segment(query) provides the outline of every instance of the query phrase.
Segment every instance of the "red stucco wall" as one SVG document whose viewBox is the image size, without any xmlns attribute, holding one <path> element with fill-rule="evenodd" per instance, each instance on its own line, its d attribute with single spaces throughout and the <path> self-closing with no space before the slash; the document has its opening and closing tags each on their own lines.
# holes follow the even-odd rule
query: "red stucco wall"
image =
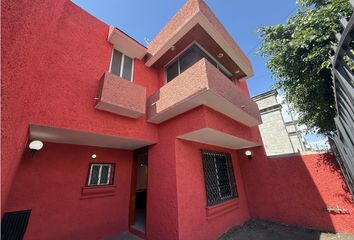
<svg viewBox="0 0 354 240">
<path fill-rule="evenodd" d="M 147 237 L 154 240 L 177 239 L 214 239 L 226 231 L 232 226 L 241 224 L 249 218 L 246 196 L 239 167 L 238 158 L 234 150 L 227 149 L 175 139 L 178 135 L 204 127 L 215 126 L 217 118 L 219 126 L 225 126 L 224 131 L 233 133 L 240 134 L 237 128 L 245 127 L 227 117 L 219 115 L 209 108 L 202 106 L 178 116 L 159 125 L 159 143 L 149 148 L 148 186 Z M 201 148 L 230 152 L 232 155 L 237 183 L 240 196 L 237 207 L 225 212 L 224 216 L 219 216 L 212 219 L 207 219 L 206 199 L 202 163 L 200 152 Z M 257 141 L 257 135 L 249 134 L 248 138 Z M 234 127 L 230 126 L 230 121 L 234 122 Z"/>
<path fill-rule="evenodd" d="M 66 0 L 51 1 L 33 0 L 22 0 L 18 1 L 4 0 L 2 4 L 2 72 L 2 114 L 1 118 L 2 130 L 2 177 L 2 210 L 6 203 L 7 195 L 27 141 L 28 124 L 32 123 L 41 125 L 114 135 L 131 138 L 157 140 L 157 127 L 146 122 L 144 116 L 136 120 L 97 110 L 94 107 L 98 90 L 100 78 L 109 67 L 112 47 L 107 41 L 108 26 L 82 10 L 70 1 Z M 146 87 L 148 96 L 157 89 L 159 83 L 155 71 L 145 67 L 142 61 L 135 60 L 134 83 Z"/>
<path fill-rule="evenodd" d="M 5 212 L 32 209 L 28 227 L 26 232 L 25 239 L 99 239 L 110 236 L 116 236 L 120 233 L 128 230 L 128 222 L 130 195 L 130 185 L 133 155 L 132 151 L 62 144 L 45 143 L 43 149 L 30 158 L 28 152 L 25 153 L 15 177 L 15 180 L 11 189 Z M 114 184 L 116 188 L 113 196 L 99 197 L 82 199 L 82 187 L 86 186 L 89 164 L 93 162 L 115 163 Z M 97 155 L 96 159 L 90 158 L 93 153 Z"/>
<path fill-rule="evenodd" d="M 354 232 L 354 203 L 349 194 L 344 189 L 345 185 L 336 165 L 333 158 L 327 154 L 314 154 L 272 158 L 265 158 L 263 148 L 253 149 L 254 158 L 250 161 L 244 157 L 244 151 L 239 151 L 241 170 L 244 179 L 250 212 L 253 218 L 272 220 L 287 224 L 295 225 L 334 232 Z M 337 204 L 341 208 L 348 210 L 349 214 L 337 214 L 324 211 L 325 207 L 337 207 Z"/>
<path fill-rule="evenodd" d="M 315 155 L 267 159 L 262 148 L 254 149 L 254 159 L 249 160 L 244 157 L 244 150 L 239 152 L 177 140 L 176 136 L 205 127 L 215 129 L 261 143 L 258 127 L 248 128 L 223 115 L 203 106 L 187 112 L 158 126 L 146 123 L 146 115 L 135 120 L 94 109 L 100 78 L 108 69 L 112 47 L 107 41 L 108 26 L 75 6 L 72 2 L 65 0 L 52 1 L 30 0 L 11 1 L 5 0 L 2 4 L 2 98 L 1 133 L 2 149 L 1 190 L 2 210 L 15 211 L 29 208 L 33 210 L 26 236 L 29 239 L 95 239 L 127 231 L 128 223 L 129 195 L 132 153 L 128 151 L 46 143 L 44 149 L 31 158 L 24 154 L 27 143 L 28 125 L 32 123 L 42 125 L 140 139 L 155 140 L 159 142 L 149 148 L 147 229 L 147 238 L 151 240 L 196 239 L 214 239 L 233 225 L 240 224 L 250 217 L 273 220 L 285 223 L 334 231 L 354 231 L 353 205 L 349 203 L 349 196 L 342 189 L 342 179 L 325 165 L 319 165 Z M 204 148 L 226 151 L 232 154 L 240 199 L 237 207 L 221 216 L 208 220 L 199 149 Z M 81 187 L 85 184 L 88 165 L 93 150 L 106 161 L 117 161 L 116 177 L 117 189 L 113 197 L 80 200 Z M 142 61 L 135 60 L 134 83 L 145 86 L 148 98 L 164 83 L 164 71 L 147 68 Z M 327 206 L 337 206 L 349 209 L 349 215 L 330 214 L 321 210 Z M 248 94 L 246 82 L 235 84 Z"/>
<path fill-rule="evenodd" d="M 236 225 L 241 225 L 250 218 L 250 216 L 247 205 L 247 197 L 244 189 L 244 185 L 239 166 L 239 160 L 236 151 L 218 147 L 181 140 L 176 140 L 176 149 L 178 150 L 176 154 L 177 160 L 177 185 L 179 218 L 179 236 L 181 240 L 196 239 L 216 239 L 230 228 Z M 230 153 L 232 158 L 235 178 L 239 197 L 235 200 L 236 204 L 224 209 L 220 209 L 220 205 L 212 208 L 220 212 L 210 217 L 206 204 L 207 202 L 205 190 L 204 177 L 201 155 L 201 149 Z"/>
</svg>

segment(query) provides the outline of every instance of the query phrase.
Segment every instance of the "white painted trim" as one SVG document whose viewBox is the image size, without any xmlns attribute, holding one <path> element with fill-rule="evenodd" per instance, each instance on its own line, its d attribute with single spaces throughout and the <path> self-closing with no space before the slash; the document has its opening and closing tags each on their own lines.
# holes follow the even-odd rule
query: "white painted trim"
<svg viewBox="0 0 354 240">
<path fill-rule="evenodd" d="M 103 164 L 99 163 L 95 163 L 91 164 L 89 177 L 88 181 L 87 186 L 96 186 L 109 185 L 111 179 L 110 179 L 112 164 L 106 164 L 108 163 Z M 98 179 L 97 184 L 90 184 L 92 176 L 92 170 L 94 166 L 98 166 L 99 168 Z M 105 183 L 101 183 L 101 179 L 102 171 L 103 166 L 108 166 L 107 181 Z"/>
<path fill-rule="evenodd" d="M 89 176 L 88 182 L 87 185 L 89 186 L 93 186 L 89 183 L 91 182 L 92 173 L 92 169 L 94 164 L 91 164 Z"/>
<path fill-rule="evenodd" d="M 107 175 L 107 180 L 106 184 L 108 185 L 110 182 L 110 176 L 111 172 L 112 164 L 109 164 L 109 167 Z"/>
<path fill-rule="evenodd" d="M 114 50 L 115 50 L 113 46 L 112 51 L 111 58 L 109 68 L 109 72 L 111 73 L 112 64 L 113 60 Z"/>
<path fill-rule="evenodd" d="M 132 66 L 131 73 L 131 77 L 130 81 L 133 82 L 134 82 L 134 72 L 135 62 L 135 58 L 132 58 Z"/>
<path fill-rule="evenodd" d="M 122 75 L 123 77 L 123 70 L 124 64 L 125 54 L 122 53 L 122 56 L 120 70 L 120 77 L 123 78 Z"/>
<path fill-rule="evenodd" d="M 120 72 L 119 77 L 123 78 L 123 73 L 125 57 L 128 57 L 132 59 L 131 77 L 131 79 L 124 79 L 132 82 L 133 82 L 134 70 L 135 63 L 134 65 L 135 58 L 132 58 L 126 55 L 120 51 L 114 48 L 112 50 L 110 65 L 109 68 L 109 72 L 113 74 L 112 71 L 112 65 L 113 61 L 114 51 L 115 50 L 121 53 L 121 59 Z"/>
<path fill-rule="evenodd" d="M 101 177 L 102 169 L 102 165 L 100 165 L 99 168 L 98 180 L 97 185 L 101 185 Z"/>
<path fill-rule="evenodd" d="M 177 61 L 178 65 L 178 75 L 180 75 L 181 74 L 180 65 L 179 57 Z"/>
</svg>

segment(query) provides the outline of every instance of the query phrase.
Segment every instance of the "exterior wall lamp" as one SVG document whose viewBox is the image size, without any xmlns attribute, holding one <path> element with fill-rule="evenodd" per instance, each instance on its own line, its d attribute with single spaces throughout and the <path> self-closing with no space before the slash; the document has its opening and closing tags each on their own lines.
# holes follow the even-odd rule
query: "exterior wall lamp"
<svg viewBox="0 0 354 240">
<path fill-rule="evenodd" d="M 39 140 L 32 140 L 29 144 L 30 153 L 31 157 L 38 151 L 42 149 L 43 145 L 43 142 Z"/>
<path fill-rule="evenodd" d="M 251 160 L 253 156 L 252 157 L 252 152 L 250 150 L 246 150 L 245 152 L 245 156 L 250 160 Z"/>
</svg>

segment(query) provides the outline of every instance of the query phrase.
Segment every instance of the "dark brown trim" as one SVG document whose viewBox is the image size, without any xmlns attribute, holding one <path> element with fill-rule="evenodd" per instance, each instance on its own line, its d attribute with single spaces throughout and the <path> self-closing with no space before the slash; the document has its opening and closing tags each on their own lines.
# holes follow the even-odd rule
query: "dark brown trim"
<svg viewBox="0 0 354 240">
<path fill-rule="evenodd" d="M 148 147 L 144 147 L 133 151 L 134 152 L 133 161 L 132 165 L 131 184 L 130 207 L 129 208 L 129 225 L 128 227 L 130 232 L 144 239 L 146 235 L 147 229 L 147 209 L 148 203 L 147 205 L 148 195 L 148 188 L 147 186 L 146 193 L 146 211 L 145 228 L 145 232 L 142 232 L 138 230 L 131 227 L 135 222 L 136 202 L 136 192 L 137 176 L 138 160 L 138 156 L 144 154 L 146 154 L 147 159 L 146 163 L 148 168 Z M 148 180 L 148 174 L 147 176 L 147 182 Z"/>
<path fill-rule="evenodd" d="M 135 219 L 136 201 L 136 185 L 137 179 L 136 181 L 137 175 L 137 157 L 134 151 L 134 155 L 132 164 L 131 179 L 131 189 L 130 198 L 129 217 L 129 227 L 135 223 Z"/>
</svg>

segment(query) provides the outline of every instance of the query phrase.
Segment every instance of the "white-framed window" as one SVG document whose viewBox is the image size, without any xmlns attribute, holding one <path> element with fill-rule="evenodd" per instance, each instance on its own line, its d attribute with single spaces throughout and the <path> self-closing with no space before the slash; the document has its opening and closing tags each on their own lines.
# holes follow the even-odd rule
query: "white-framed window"
<svg viewBox="0 0 354 240">
<path fill-rule="evenodd" d="M 109 68 L 110 73 L 114 74 L 122 78 L 127 80 L 132 81 L 133 77 L 134 62 L 132 58 L 129 57 L 115 49 L 113 49 L 110 66 L 110 70 Z"/>
<path fill-rule="evenodd" d="M 87 186 L 94 186 L 109 185 L 113 184 L 113 180 L 114 164 L 110 163 L 91 163 L 89 166 L 89 175 L 88 179 Z"/>
</svg>

